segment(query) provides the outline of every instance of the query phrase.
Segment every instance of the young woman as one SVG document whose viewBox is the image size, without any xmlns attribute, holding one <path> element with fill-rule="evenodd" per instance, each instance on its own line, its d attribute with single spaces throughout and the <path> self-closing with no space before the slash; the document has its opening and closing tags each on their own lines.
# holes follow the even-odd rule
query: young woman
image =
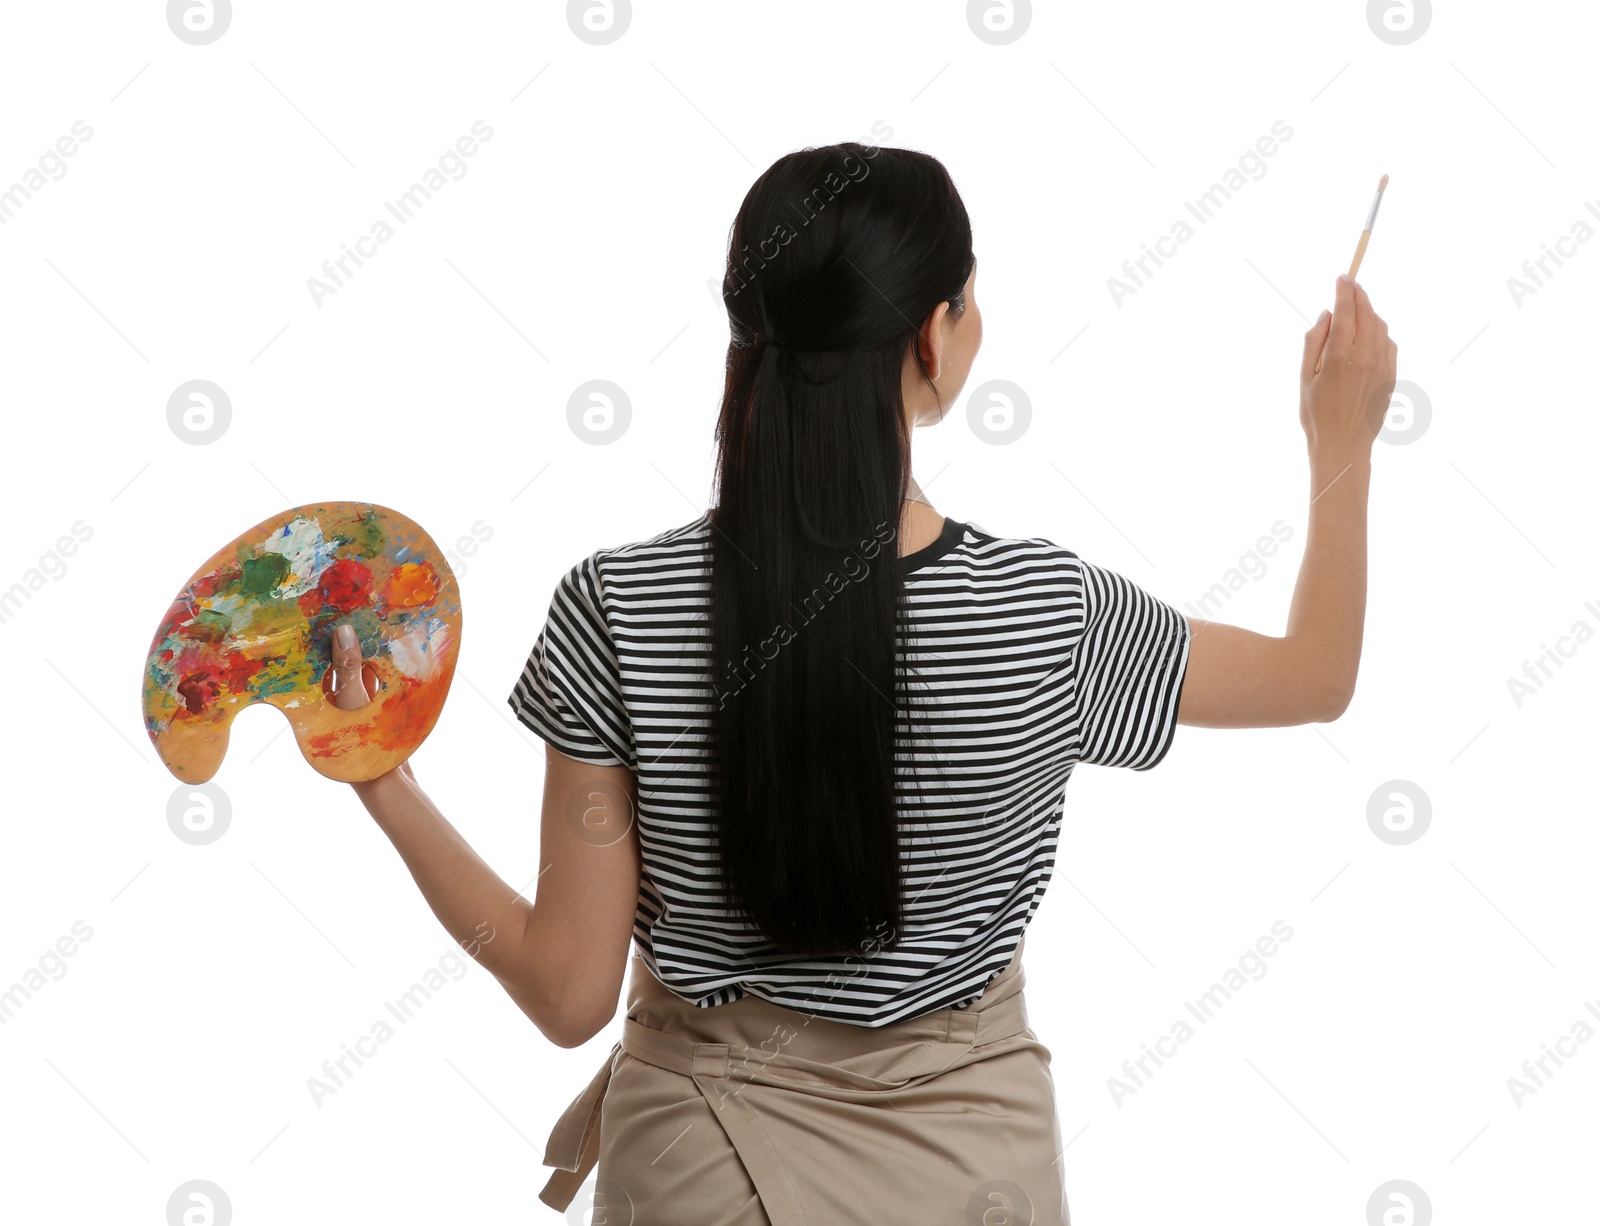
<svg viewBox="0 0 1600 1226">
<path fill-rule="evenodd" d="M 624 1037 L 551 1136 L 545 1202 L 565 1209 L 595 1166 L 607 1223 L 1065 1222 L 1049 1051 L 1026 1025 L 1021 958 L 1024 931 L 1051 877 L 1066 781 L 1079 762 L 1149 770 L 1165 756 L 1177 724 L 1258 728 L 1336 719 L 1351 700 L 1362 642 L 1370 452 L 1393 386 L 1397 349 L 1361 287 L 1340 276 L 1333 303 L 1305 335 L 1299 398 L 1311 469 L 1306 548 L 1283 636 L 1190 619 L 1127 580 L 1043 539 L 1003 539 L 942 516 L 922 498 L 909 470 L 910 428 L 940 422 L 963 388 L 982 337 L 969 218 L 943 165 L 923 153 L 850 143 L 787 154 L 755 182 L 734 221 L 723 291 L 732 331 L 720 419 L 716 506 L 690 524 L 584 559 L 563 579 L 510 705 L 547 744 L 539 886 L 531 904 L 493 873 L 430 802 L 408 766 L 355 788 L 441 920 L 553 1043 L 576 1047 L 613 1020 L 634 942 Z M 335 641 L 336 702 L 365 703 L 359 647 L 341 630 Z"/>
</svg>

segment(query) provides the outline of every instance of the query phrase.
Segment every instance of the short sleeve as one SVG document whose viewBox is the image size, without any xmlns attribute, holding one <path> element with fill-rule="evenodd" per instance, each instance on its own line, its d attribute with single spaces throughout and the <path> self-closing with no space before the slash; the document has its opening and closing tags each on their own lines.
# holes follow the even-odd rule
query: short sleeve
<svg viewBox="0 0 1600 1226">
<path fill-rule="evenodd" d="M 551 601 L 548 617 L 508 701 L 520 721 L 558 751 L 574 759 L 604 765 L 635 766 L 632 726 L 623 698 L 620 666 L 611 632 L 603 612 L 601 579 L 597 559 L 592 557 L 574 567 L 561 581 Z"/>
<path fill-rule="evenodd" d="M 1074 558 L 1082 580 L 1083 628 L 1074 656 L 1080 762 L 1148 770 L 1163 759 L 1173 739 L 1190 646 L 1190 624 L 1178 610 L 1118 574 Z"/>
</svg>

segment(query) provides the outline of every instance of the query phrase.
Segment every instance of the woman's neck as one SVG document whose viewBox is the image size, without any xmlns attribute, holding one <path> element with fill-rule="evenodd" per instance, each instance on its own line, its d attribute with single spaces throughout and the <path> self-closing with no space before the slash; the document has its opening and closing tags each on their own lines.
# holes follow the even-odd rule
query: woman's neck
<svg viewBox="0 0 1600 1226">
<path fill-rule="evenodd" d="M 911 478 L 908 484 L 907 496 L 903 503 L 899 527 L 897 547 L 900 556 L 908 555 L 928 546 L 938 539 L 945 526 L 945 519 L 929 502 L 915 479 Z"/>
</svg>

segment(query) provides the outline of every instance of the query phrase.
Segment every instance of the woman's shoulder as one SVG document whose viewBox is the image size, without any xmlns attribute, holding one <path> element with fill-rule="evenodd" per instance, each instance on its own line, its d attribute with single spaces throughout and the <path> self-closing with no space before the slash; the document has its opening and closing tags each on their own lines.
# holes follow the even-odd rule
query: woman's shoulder
<svg viewBox="0 0 1600 1226">
<path fill-rule="evenodd" d="M 1041 537 L 1006 536 L 991 532 L 971 520 L 964 521 L 964 531 L 963 550 L 975 559 L 997 565 L 1016 563 L 1050 564 L 1072 569 L 1079 561 L 1079 554 L 1050 539 Z"/>
<path fill-rule="evenodd" d="M 608 561 L 642 561 L 667 558 L 704 551 L 709 543 L 711 532 L 709 513 L 703 513 L 692 521 L 666 530 L 651 537 L 600 550 L 596 555 Z"/>
<path fill-rule="evenodd" d="M 648 538 L 598 549 L 572 566 L 573 575 L 584 574 L 595 579 L 631 573 L 639 576 L 657 570 L 667 573 L 705 567 L 709 562 L 711 529 L 708 514 L 703 514 L 694 520 L 671 528 Z"/>
</svg>

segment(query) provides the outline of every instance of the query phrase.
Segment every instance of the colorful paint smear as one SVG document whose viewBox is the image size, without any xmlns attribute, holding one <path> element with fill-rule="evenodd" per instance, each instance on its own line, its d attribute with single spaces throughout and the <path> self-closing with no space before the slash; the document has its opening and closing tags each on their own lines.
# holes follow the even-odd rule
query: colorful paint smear
<svg viewBox="0 0 1600 1226">
<path fill-rule="evenodd" d="M 145 727 L 168 769 L 188 783 L 212 778 L 226 751 L 228 728 L 238 711 L 256 702 L 270 702 L 288 715 L 301 751 L 319 772 L 346 781 L 374 778 L 398 765 L 432 732 L 453 676 L 462 622 L 458 589 L 442 553 L 422 529 L 397 512 L 370 504 L 341 502 L 294 508 L 251 529 L 208 560 L 173 601 L 152 642 L 142 687 Z M 337 709 L 322 694 L 322 676 L 331 665 L 332 630 L 343 621 L 355 626 L 365 658 L 377 671 L 383 689 L 364 707 L 350 712 Z"/>
</svg>

